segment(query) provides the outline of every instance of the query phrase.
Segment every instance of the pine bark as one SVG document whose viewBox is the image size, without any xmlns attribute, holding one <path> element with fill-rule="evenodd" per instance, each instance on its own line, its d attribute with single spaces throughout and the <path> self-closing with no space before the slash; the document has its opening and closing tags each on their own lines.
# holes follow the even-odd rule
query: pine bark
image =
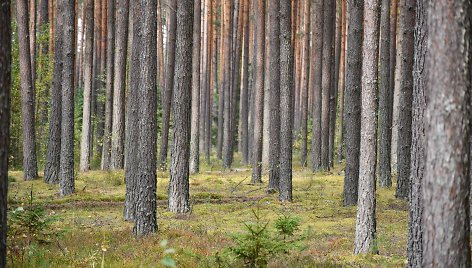
<svg viewBox="0 0 472 268">
<path fill-rule="evenodd" d="M 292 115 L 293 111 L 292 106 L 293 70 L 293 56 L 294 54 L 292 42 L 292 18 L 291 5 L 290 1 L 280 0 L 280 85 L 280 118 L 281 122 L 280 129 L 280 163 L 279 200 L 284 201 L 292 201 L 292 135 L 293 119 Z"/>
<path fill-rule="evenodd" d="M 249 51 L 249 15 L 250 17 L 249 8 L 249 0 L 244 0 L 244 13 L 243 18 L 244 22 L 243 41 L 243 51 L 242 74 L 242 80 L 240 102 L 240 136 L 241 148 L 242 162 L 246 164 L 249 162 L 248 145 L 248 134 L 249 130 L 248 127 L 249 105 Z"/>
<path fill-rule="evenodd" d="M 116 5 L 116 30 L 114 63 L 113 106 L 111 153 L 111 169 L 115 170 L 124 168 L 125 119 L 125 101 L 127 56 L 128 52 L 128 27 L 129 21 L 128 17 L 129 11 L 129 0 L 117 0 Z"/>
<path fill-rule="evenodd" d="M 308 126 L 308 100 L 310 63 L 310 1 L 306 1 L 304 4 L 304 26 L 303 53 L 302 76 L 301 82 L 302 82 L 300 89 L 301 90 L 300 111 L 301 109 L 300 118 L 300 123 L 301 145 L 301 159 L 300 159 L 302 167 L 306 166 L 307 162 Z"/>
<path fill-rule="evenodd" d="M 470 240 L 469 194 L 470 190 L 469 155 L 469 149 L 471 105 L 471 39 L 472 35 L 471 20 L 472 5 L 470 1 L 457 1 L 453 2 L 441 0 L 430 2 L 428 10 L 427 24 L 428 36 L 428 48 L 429 55 L 425 65 L 427 90 L 426 97 L 428 101 L 425 114 L 426 130 L 426 158 L 423 188 L 422 190 L 424 207 L 423 216 L 423 267 L 470 267 L 471 263 Z"/>
<path fill-rule="evenodd" d="M 346 62 L 345 57 L 346 53 L 346 0 L 342 0 L 341 7 L 341 21 L 342 19 L 341 28 L 341 44 L 340 59 L 339 82 L 339 113 L 338 136 L 337 159 L 337 163 L 341 163 L 344 156 L 343 154 L 344 150 L 344 120 L 345 88 L 345 68 Z"/>
<path fill-rule="evenodd" d="M 358 189 L 359 167 L 361 113 L 361 95 L 362 61 L 362 47 L 359 45 L 348 45 L 351 44 L 361 44 L 363 32 L 363 14 L 364 0 L 354 0 L 348 3 L 348 9 L 349 17 L 347 38 L 348 46 L 346 64 L 345 115 L 345 132 L 349 134 L 345 139 L 345 171 L 343 201 L 343 206 L 349 206 L 356 205 L 358 197 Z"/>
<path fill-rule="evenodd" d="M 11 65 L 12 61 L 11 56 L 11 37 L 12 33 L 11 28 L 11 4 L 9 0 L 5 0 L 0 7 L 0 227 L 0 267 L 6 267 L 7 247 L 7 211 L 8 189 L 8 162 L 10 130 L 10 97 L 12 77 L 11 76 Z"/>
<path fill-rule="evenodd" d="M 377 253 L 378 249 L 376 243 L 376 175 L 377 153 L 377 100 L 378 78 L 379 39 L 380 17 L 380 0 L 366 0 L 364 7 L 364 16 L 365 14 L 363 41 L 362 94 L 362 107 L 360 155 L 359 178 L 359 193 L 357 215 L 354 254 L 368 253 Z"/>
<path fill-rule="evenodd" d="M 233 4 L 231 0 L 224 0 L 223 14 L 224 20 L 222 36 L 224 44 L 223 45 L 223 52 L 225 60 L 222 69 L 222 77 L 223 75 L 222 85 L 224 93 L 223 102 L 224 100 L 223 118 L 223 142 L 222 147 L 223 169 L 229 169 L 231 165 L 230 160 L 232 152 L 231 150 L 232 138 L 233 134 L 231 132 L 231 102 L 232 98 L 231 85 L 231 72 L 233 60 L 232 57 L 232 29 L 233 21 L 231 16 Z"/>
<path fill-rule="evenodd" d="M 330 167 L 334 167 L 335 142 L 336 128 L 336 122 L 338 107 L 338 89 L 340 60 L 341 48 L 341 14 L 338 10 L 340 11 L 341 1 L 337 0 L 334 10 L 333 21 L 333 25 L 336 25 L 334 32 L 335 34 L 333 37 L 333 49 L 334 61 L 332 67 L 333 68 L 332 75 L 332 88 L 330 97 L 329 126 L 329 163 Z"/>
</svg>

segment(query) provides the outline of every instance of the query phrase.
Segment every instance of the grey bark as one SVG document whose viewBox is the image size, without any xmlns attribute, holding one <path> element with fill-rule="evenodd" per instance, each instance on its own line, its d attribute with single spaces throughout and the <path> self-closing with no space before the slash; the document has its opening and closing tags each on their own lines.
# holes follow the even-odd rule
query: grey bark
<svg viewBox="0 0 472 268">
<path fill-rule="evenodd" d="M 361 94 L 362 60 L 362 46 L 349 44 L 361 44 L 363 32 L 363 14 L 364 0 L 353 0 L 348 3 L 348 15 L 349 13 L 347 40 L 348 44 L 346 59 L 346 73 L 345 106 L 345 132 L 350 135 L 345 136 L 345 176 L 344 181 L 343 206 L 351 206 L 357 204 L 358 194 L 359 162 L 360 146 L 361 106 Z"/>
<path fill-rule="evenodd" d="M 189 194 L 189 170 L 190 120 L 190 111 L 192 76 L 192 53 L 193 43 L 191 38 L 193 30 L 194 10 L 194 5 L 193 1 L 178 1 L 177 12 L 177 35 L 175 65 L 174 77 L 175 75 L 174 92 L 173 115 L 175 119 L 170 174 L 168 208 L 171 212 L 178 213 L 185 213 L 190 211 Z"/>
<path fill-rule="evenodd" d="M 294 54 L 292 42 L 292 20 L 291 5 L 290 1 L 280 0 L 280 116 L 281 123 L 280 128 L 280 163 L 279 200 L 284 201 L 292 201 L 292 137 L 293 119 L 292 115 L 293 111 L 292 106 L 293 70 L 293 54 Z"/>
<path fill-rule="evenodd" d="M 11 39 L 12 32 L 11 29 L 11 4 L 9 0 L 5 0 L 0 7 L 0 91 L 0 227 L 0 267 L 6 267 L 7 247 L 7 216 L 8 184 L 8 163 L 10 128 L 10 100 L 11 84 L 12 80 L 11 75 Z"/>
<path fill-rule="evenodd" d="M 24 172 L 23 176 L 25 180 L 32 180 L 38 177 L 35 134 L 35 109 L 34 90 L 31 69 L 30 40 L 28 26 L 28 0 L 19 0 L 16 5 L 17 9 L 18 38 L 19 46 L 19 53 L 21 89 L 21 102 L 23 149 L 23 166 Z"/>
<path fill-rule="evenodd" d="M 396 192 L 396 197 L 400 199 L 408 199 L 410 187 L 410 177 L 411 143 L 412 103 L 413 81 L 414 36 L 416 0 L 400 0 L 400 9 L 399 28 L 401 29 L 402 41 L 399 45 L 401 46 L 401 61 L 399 95 L 398 135 L 397 154 L 397 168 L 398 172 Z"/>
<path fill-rule="evenodd" d="M 233 22 L 231 14 L 233 5 L 232 1 L 226 0 L 224 3 L 224 20 L 222 36 L 224 44 L 223 43 L 224 64 L 222 71 L 223 80 L 222 85 L 224 93 L 224 101 L 223 138 L 222 151 L 223 169 L 229 169 L 231 165 L 231 159 L 232 149 L 231 151 L 233 134 L 231 131 L 231 124 L 232 120 L 231 115 L 231 105 L 232 97 L 231 76 L 233 59 L 232 58 L 232 28 Z"/>
<path fill-rule="evenodd" d="M 417 1 L 416 11 L 415 34 L 415 52 L 413 71 L 414 86 L 413 84 L 412 136 L 411 159 L 411 180 L 409 222 L 408 243 L 408 267 L 422 267 L 423 245 L 423 227 L 422 216 L 423 212 L 422 191 L 425 164 L 426 160 L 425 153 L 425 127 L 424 118 L 426 106 L 426 97 L 427 93 L 426 86 L 426 77 L 425 62 L 429 55 L 427 49 L 427 43 L 428 39 L 426 10 L 430 0 Z"/>
<path fill-rule="evenodd" d="M 314 172 L 321 169 L 321 125 L 322 91 L 322 65 L 323 57 L 322 53 L 323 43 L 323 20 L 324 0 L 316 0 L 314 9 L 315 13 L 312 17 L 314 25 L 314 30 L 313 34 L 314 38 L 313 47 L 313 55 L 314 67 L 311 71 L 313 75 L 311 79 L 313 82 L 313 114 L 312 143 L 311 151 L 312 157 L 312 171 Z"/>
<path fill-rule="evenodd" d="M 423 267 L 471 267 L 470 238 L 469 193 L 470 192 L 469 151 L 471 104 L 471 18 L 472 6 L 470 1 L 431 1 L 427 12 L 428 48 L 429 55 L 426 61 L 425 68 L 427 76 L 427 104 L 425 116 L 426 140 L 426 158 L 423 188 L 423 204 L 429 204 L 423 210 Z"/>
<path fill-rule="evenodd" d="M 306 1 L 304 4 L 305 8 L 304 23 L 304 32 L 303 59 L 300 59 L 303 61 L 302 80 L 302 84 L 300 88 L 301 92 L 300 109 L 301 109 L 300 118 L 301 150 L 301 164 L 304 168 L 307 164 L 307 147 L 308 139 L 307 135 L 308 127 L 308 97 L 309 83 L 310 61 L 310 51 L 311 53 L 310 44 L 310 1 Z"/>
<path fill-rule="evenodd" d="M 244 26 L 243 49 L 242 76 L 242 80 L 240 102 L 240 131 L 241 151 L 242 159 L 243 163 L 249 163 L 248 146 L 248 134 L 249 130 L 248 127 L 249 105 L 248 100 L 249 102 L 249 44 L 249 4 L 247 0 L 245 0 L 244 13 L 243 20 L 244 18 Z"/>
<path fill-rule="evenodd" d="M 380 0 L 365 0 L 364 13 L 366 19 L 364 22 L 363 47 L 362 88 L 362 107 L 360 155 L 359 178 L 359 192 L 357 213 L 354 254 L 369 253 L 377 253 L 378 249 L 376 243 L 376 175 L 377 153 L 377 101 L 378 79 L 379 36 L 380 18 Z"/>
<path fill-rule="evenodd" d="M 75 47 L 75 6 L 74 2 L 66 0 L 62 0 L 57 4 L 63 6 L 63 13 L 59 15 L 63 17 L 63 35 L 62 58 L 63 62 L 62 71 L 62 99 L 61 142 L 60 169 L 60 175 L 61 179 L 60 184 L 60 195 L 63 196 L 69 195 L 73 193 L 75 188 L 74 173 L 74 94 L 75 90 L 74 85 L 74 77 Z"/>
<path fill-rule="evenodd" d="M 390 66 L 390 50 L 391 46 L 390 41 L 390 0 L 382 0 L 381 6 L 380 43 L 380 72 L 379 95 L 379 166 L 379 187 L 391 187 L 392 183 L 391 174 L 391 138 L 392 134 L 391 130 L 392 124 L 393 100 L 393 92 L 390 86 Z"/>
<path fill-rule="evenodd" d="M 330 167 L 334 167 L 335 142 L 336 128 L 336 123 L 338 103 L 339 69 L 340 65 L 341 43 L 341 7 L 341 1 L 337 0 L 334 11 L 333 20 L 333 25 L 337 25 L 334 31 L 333 40 L 334 62 L 332 66 L 334 70 L 332 73 L 332 88 L 330 97 L 329 126 L 329 161 Z"/>
</svg>

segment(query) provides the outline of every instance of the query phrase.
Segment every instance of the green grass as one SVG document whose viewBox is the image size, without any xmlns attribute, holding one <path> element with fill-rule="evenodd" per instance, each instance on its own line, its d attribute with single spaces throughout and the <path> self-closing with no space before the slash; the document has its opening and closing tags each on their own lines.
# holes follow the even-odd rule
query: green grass
<svg viewBox="0 0 472 268">
<path fill-rule="evenodd" d="M 63 236 L 53 243 L 34 246 L 23 260 L 10 254 L 8 262 L 16 267 L 99 267 L 104 259 L 105 267 L 160 267 L 164 249 L 160 245 L 161 240 L 169 240 L 169 246 L 177 251 L 173 256 L 179 267 L 217 267 L 221 258 L 229 258 L 225 252 L 232 242 L 229 234 L 243 231 L 245 222 L 255 220 L 251 210 L 256 210 L 261 217 L 272 224 L 283 214 L 301 218 L 300 234 L 305 234 L 306 250 L 296 250 L 287 255 L 278 255 L 268 263 L 271 267 L 403 267 L 406 262 L 407 216 L 407 202 L 394 199 L 394 189 L 377 189 L 377 230 L 380 255 L 352 255 L 355 227 L 356 211 L 354 207 L 343 208 L 341 200 L 343 184 L 342 167 L 337 167 L 330 173 L 312 173 L 297 166 L 294 172 L 294 203 L 279 203 L 276 195 L 266 195 L 265 185 L 249 185 L 251 169 L 240 165 L 235 172 L 222 172 L 218 164 L 205 166 L 200 174 L 191 176 L 190 183 L 192 210 L 189 215 L 175 215 L 166 210 L 167 202 L 168 173 L 158 172 L 158 217 L 159 232 L 145 239 L 136 239 L 131 235 L 132 223 L 123 220 L 122 214 L 125 189 L 123 172 L 105 172 L 93 171 L 76 177 L 76 194 L 63 198 L 58 196 L 58 185 L 45 185 L 41 180 L 29 182 L 23 181 L 21 172 L 10 172 L 9 200 L 11 209 L 21 205 L 25 197 L 33 190 L 34 202 L 43 204 L 49 213 L 60 217 L 53 227 L 64 231 Z"/>
</svg>

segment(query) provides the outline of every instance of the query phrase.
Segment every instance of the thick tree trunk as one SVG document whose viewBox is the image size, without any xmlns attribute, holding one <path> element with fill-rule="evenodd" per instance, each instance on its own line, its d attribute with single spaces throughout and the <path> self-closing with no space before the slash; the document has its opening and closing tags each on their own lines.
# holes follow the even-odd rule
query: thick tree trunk
<svg viewBox="0 0 472 268">
<path fill-rule="evenodd" d="M 61 144 L 60 167 L 60 195 L 64 196 L 72 194 L 75 188 L 74 175 L 74 90 L 74 67 L 76 47 L 75 46 L 75 6 L 72 1 L 62 0 L 57 4 L 62 6 L 63 13 L 59 15 L 63 17 L 63 31 L 62 58 L 63 62 L 62 71 L 62 78 L 61 82 L 62 86 L 62 103 Z"/>
<path fill-rule="evenodd" d="M 102 170 L 110 170 L 111 154 L 112 124 L 113 110 L 113 98 L 114 70 L 114 62 L 115 34 L 115 0 L 108 0 L 107 9 L 107 33 L 106 66 L 106 91 L 105 114 L 105 119 L 103 145 L 101 167 Z"/>
<path fill-rule="evenodd" d="M 16 5 L 17 7 L 17 12 L 18 34 L 19 48 L 21 87 L 21 99 L 22 121 L 23 151 L 23 158 L 24 180 L 32 180 L 38 177 L 36 153 L 35 128 L 34 93 L 31 71 L 30 43 L 28 27 L 28 0 L 19 0 Z"/>
<path fill-rule="evenodd" d="M 312 157 L 312 171 L 314 172 L 321 169 L 321 121 L 322 99 L 322 82 L 323 42 L 323 29 L 324 19 L 323 15 L 324 5 L 324 0 L 317 0 L 314 9 L 315 14 L 312 16 L 313 32 L 314 39 L 313 44 L 313 58 L 311 59 L 315 67 L 311 69 L 313 85 L 313 114 L 312 143 L 311 151 Z"/>
<path fill-rule="evenodd" d="M 390 87 L 390 68 L 390 31 L 390 0 L 382 0 L 381 6 L 380 43 L 380 72 L 379 95 L 379 133 L 380 137 L 379 142 L 379 183 L 380 187 L 391 187 L 392 183 L 391 172 L 391 163 L 390 159 L 391 155 L 391 138 L 392 134 L 391 129 L 392 125 L 393 93 Z"/>
<path fill-rule="evenodd" d="M 176 13 L 177 7 L 177 0 L 168 0 L 168 26 L 167 45 L 166 49 L 167 55 L 166 68 L 166 78 L 164 95 L 162 98 L 163 115 L 162 116 L 162 128 L 159 157 L 158 159 L 159 169 L 164 170 L 167 168 L 167 161 L 168 141 L 170 125 L 170 115 L 172 104 L 172 98 L 173 94 L 172 92 L 174 85 L 174 75 L 173 77 L 175 62 L 176 32 L 177 17 Z"/>
<path fill-rule="evenodd" d="M 280 157 L 280 163 L 279 200 L 284 201 L 292 201 L 292 128 L 293 124 L 292 117 L 293 110 L 292 105 L 293 69 L 293 57 L 292 34 L 291 25 L 292 27 L 291 8 L 291 3 L 288 1 L 280 0 L 280 85 Z"/>
<path fill-rule="evenodd" d="M 469 200 L 470 184 L 469 161 L 469 149 L 471 105 L 471 30 L 471 19 L 470 14 L 472 6 L 470 1 L 456 1 L 452 3 L 448 1 L 430 1 L 427 18 L 428 44 L 429 55 L 426 61 L 425 68 L 428 88 L 426 94 L 428 101 L 425 114 L 426 130 L 426 158 L 423 188 L 423 203 L 428 205 L 424 206 L 423 217 L 423 267 L 471 267 L 470 238 Z"/>
<path fill-rule="evenodd" d="M 410 181 L 411 139 L 412 135 L 411 131 L 412 115 L 413 72 L 414 46 L 415 12 L 416 6 L 416 0 L 400 0 L 400 11 L 399 26 L 402 30 L 401 34 L 403 39 L 400 44 L 401 48 L 401 59 L 400 80 L 398 130 L 397 159 L 397 168 L 398 172 L 396 192 L 396 197 L 400 199 L 408 199 L 410 188 Z"/>
<path fill-rule="evenodd" d="M 346 64 L 345 114 L 345 130 L 347 134 L 345 140 L 345 176 L 344 181 L 343 206 L 351 206 L 357 204 L 358 194 L 359 162 L 360 146 L 361 106 L 361 94 L 362 60 L 362 46 L 353 44 L 362 44 L 363 24 L 363 14 L 364 0 L 355 0 L 348 3 L 348 11 L 349 17 L 347 39 L 348 46 Z"/>
<path fill-rule="evenodd" d="M 378 78 L 379 38 L 380 16 L 380 0 L 365 0 L 364 13 L 366 19 L 364 22 L 363 47 L 362 88 L 362 109 L 360 154 L 359 179 L 359 193 L 357 215 L 354 254 L 366 253 L 377 253 L 378 249 L 376 243 L 376 175 L 377 153 L 377 100 Z"/>
<path fill-rule="evenodd" d="M 416 11 L 415 42 L 415 52 L 413 71 L 413 77 L 414 81 L 413 90 L 412 131 L 411 164 L 411 187 L 409 200 L 410 200 L 409 226 L 408 239 L 408 267 L 421 267 L 423 258 L 423 227 L 422 216 L 423 212 L 422 191 L 425 163 L 425 125 L 424 121 L 426 105 L 426 81 L 427 75 L 425 72 L 425 60 L 429 55 L 427 49 L 428 32 L 427 25 L 426 9 L 429 4 L 429 0 L 423 1 L 417 1 Z"/>
<path fill-rule="evenodd" d="M 251 183 L 261 183 L 262 181 L 261 175 L 262 167 L 263 123 L 264 90 L 264 67 L 265 29 L 264 17 L 265 11 L 265 0 L 258 0 L 254 2 L 256 18 L 255 27 L 255 70 L 254 93 L 255 96 L 254 101 L 254 135 L 252 164 L 253 166 Z"/>
<path fill-rule="evenodd" d="M 10 127 L 10 103 L 11 81 L 12 81 L 11 74 L 11 11 L 10 0 L 5 0 L 0 7 L 0 91 L 0 227 L 0 267 L 6 267 L 7 247 L 7 211 L 8 189 L 8 166 Z"/>
<path fill-rule="evenodd" d="M 93 63 L 94 33 L 93 35 L 94 27 L 94 18 L 93 14 L 94 0 L 87 0 L 85 3 L 85 37 L 84 70 L 83 116 L 82 117 L 82 130 L 80 156 L 80 166 L 79 168 L 81 172 L 87 172 L 90 168 L 90 163 L 92 131 L 92 116 L 93 80 L 94 82 L 93 73 Z"/>
<path fill-rule="evenodd" d="M 58 184 L 60 181 L 60 161 L 61 139 L 61 124 L 62 104 L 61 100 L 62 68 L 63 64 L 62 61 L 63 31 L 62 32 L 63 27 L 62 16 L 58 16 L 55 21 L 51 21 L 50 25 L 55 24 L 56 32 L 55 32 L 54 41 L 55 51 L 54 56 L 53 79 L 51 89 L 49 123 L 49 127 L 46 154 L 46 161 L 44 171 L 44 181 L 49 184 Z M 88 22 L 85 22 L 87 28 Z"/>
<path fill-rule="evenodd" d="M 126 77 L 126 62 L 128 50 L 128 46 L 127 42 L 128 36 L 128 27 L 129 21 L 128 17 L 129 11 L 129 0 L 117 0 L 116 11 L 116 30 L 114 64 L 113 107 L 111 151 L 111 169 L 115 170 L 124 168 L 125 117 L 125 99 Z"/>
</svg>

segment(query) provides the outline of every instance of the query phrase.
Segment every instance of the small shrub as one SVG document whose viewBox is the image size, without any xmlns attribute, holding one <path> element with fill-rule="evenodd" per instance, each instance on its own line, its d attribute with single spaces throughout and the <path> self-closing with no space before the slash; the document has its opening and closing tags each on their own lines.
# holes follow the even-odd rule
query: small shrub
<svg viewBox="0 0 472 268">
<path fill-rule="evenodd" d="M 287 236 L 293 236 L 295 231 L 299 230 L 300 222 L 300 218 L 293 217 L 285 215 L 283 215 L 283 216 L 277 219 L 275 223 L 275 228 L 278 230 L 279 234 L 283 236 L 285 241 Z"/>
</svg>

